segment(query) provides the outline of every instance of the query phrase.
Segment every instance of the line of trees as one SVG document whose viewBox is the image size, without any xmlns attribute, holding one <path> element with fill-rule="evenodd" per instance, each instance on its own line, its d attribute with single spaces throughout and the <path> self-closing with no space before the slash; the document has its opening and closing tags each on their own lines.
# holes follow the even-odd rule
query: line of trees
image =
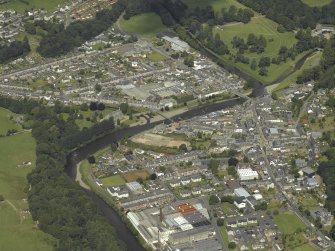
<svg viewBox="0 0 335 251">
<path fill-rule="evenodd" d="M 300 0 L 269 0 L 265 1 L 253 0 L 238 0 L 239 2 L 256 11 L 263 14 L 268 18 L 273 20 L 282 25 L 280 26 L 288 31 L 292 31 L 298 28 L 304 28 L 302 29 L 310 28 L 314 29 L 317 23 L 335 24 L 335 1 L 333 1 L 328 5 L 324 6 L 321 8 L 313 8 L 305 4 Z"/>
<path fill-rule="evenodd" d="M 7 45 L 0 45 L 0 64 L 6 63 L 17 58 L 25 55 L 30 52 L 30 46 L 27 37 L 25 37 L 23 41 L 14 41 Z"/>
</svg>

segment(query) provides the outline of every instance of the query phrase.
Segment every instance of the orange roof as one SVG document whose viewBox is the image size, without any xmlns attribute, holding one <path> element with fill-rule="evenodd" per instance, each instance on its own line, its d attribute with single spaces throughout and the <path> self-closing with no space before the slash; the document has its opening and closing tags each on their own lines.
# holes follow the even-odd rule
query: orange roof
<svg viewBox="0 0 335 251">
<path fill-rule="evenodd" d="M 176 205 L 176 210 L 181 213 L 185 214 L 186 213 L 190 213 L 196 211 L 196 210 L 191 204 L 187 203 L 183 204 L 181 204 L 177 206 Z"/>
</svg>

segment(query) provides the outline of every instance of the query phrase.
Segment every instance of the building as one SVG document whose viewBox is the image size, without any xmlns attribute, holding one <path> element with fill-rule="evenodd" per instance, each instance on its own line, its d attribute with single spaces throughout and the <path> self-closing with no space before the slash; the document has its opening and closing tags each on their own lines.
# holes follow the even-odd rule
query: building
<svg viewBox="0 0 335 251">
<path fill-rule="evenodd" d="M 257 171 L 254 171 L 250 168 L 246 168 L 244 169 L 238 169 L 237 171 L 241 181 L 246 181 L 251 180 L 258 179 L 258 175 Z"/>
<path fill-rule="evenodd" d="M 246 208 L 246 202 L 245 197 L 237 197 L 236 199 L 235 197 L 234 204 L 238 209 L 242 209 Z"/>
<path fill-rule="evenodd" d="M 189 51 L 190 47 L 187 43 L 181 40 L 177 37 L 163 36 L 162 39 L 170 43 L 172 49 L 176 51 L 182 52 L 183 51 Z"/>
<path fill-rule="evenodd" d="M 234 194 L 238 197 L 243 197 L 248 198 L 246 197 L 252 196 L 243 188 L 242 187 L 234 189 Z"/>
<path fill-rule="evenodd" d="M 133 182 L 126 183 L 126 185 L 129 190 L 130 191 L 135 194 L 138 194 L 143 192 L 143 188 L 142 188 L 141 184 L 135 181 Z"/>
<path fill-rule="evenodd" d="M 210 239 L 215 236 L 215 230 L 210 226 L 200 226 L 202 227 L 197 227 L 189 230 L 175 233 L 172 233 L 169 237 L 169 242 L 173 244 L 187 243 L 191 243 L 200 241 Z"/>
<path fill-rule="evenodd" d="M 114 197 L 121 198 L 127 198 L 129 197 L 129 193 L 126 187 L 125 186 L 115 187 L 114 187 L 111 186 L 107 188 L 108 193 L 112 196 Z"/>
</svg>

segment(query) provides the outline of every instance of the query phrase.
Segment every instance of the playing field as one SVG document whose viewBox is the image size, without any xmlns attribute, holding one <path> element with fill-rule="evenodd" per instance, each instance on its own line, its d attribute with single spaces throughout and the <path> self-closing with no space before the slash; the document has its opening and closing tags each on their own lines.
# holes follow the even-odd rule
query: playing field
<svg viewBox="0 0 335 251">
<path fill-rule="evenodd" d="M 183 144 L 186 144 L 184 145 L 188 146 L 191 144 L 187 141 L 180 140 L 176 139 L 173 139 L 173 138 L 155 134 L 149 133 L 142 133 L 144 134 L 140 134 L 133 137 L 131 139 L 133 142 L 142 144 L 160 147 L 169 147 L 171 148 L 178 147 Z"/>
<path fill-rule="evenodd" d="M 151 38 L 162 32 L 167 30 L 167 27 L 163 25 L 161 19 L 157 14 L 153 13 L 147 13 L 143 14 L 131 17 L 129 20 L 122 19 L 120 22 L 121 27 L 124 32 L 131 34 L 136 34 L 141 35 L 145 37 Z"/>
<path fill-rule="evenodd" d="M 105 187 L 114 186 L 121 186 L 125 184 L 126 183 L 124 179 L 120 176 L 122 175 L 116 174 L 118 175 L 114 175 L 107 177 L 101 179 L 102 182 Z"/>
<path fill-rule="evenodd" d="M 136 181 L 136 180 L 140 178 L 144 180 L 148 178 L 149 176 L 148 172 L 144 170 L 137 170 L 139 171 L 134 171 L 126 173 L 122 175 L 124 179 L 128 182 Z"/>
<path fill-rule="evenodd" d="M 19 0 L 9 0 L 5 3 L 0 5 L 0 9 L 14 9 L 15 11 L 23 13 L 23 12 L 28 11 L 32 9 L 46 9 L 46 10 L 51 12 L 56 10 L 58 5 L 65 3 L 70 1 L 68 0 L 23 0 L 25 1 Z"/>
<path fill-rule="evenodd" d="M 26 192 L 28 188 L 26 176 L 31 171 L 35 164 L 35 142 L 30 133 L 22 133 L 13 136 L 0 138 L 0 194 L 4 195 L 5 201 L 0 203 L 0 250 L 12 251 L 21 250 L 29 251 L 32 250 L 37 251 L 52 250 L 56 242 L 52 237 L 39 230 L 36 226 L 36 222 L 33 222 L 29 213 L 23 210 L 28 209 L 28 204 L 26 200 L 27 196 Z M 31 162 L 30 166 L 28 162 Z"/>
<path fill-rule="evenodd" d="M 20 125 L 17 123 L 11 120 L 10 119 L 11 116 L 15 117 L 15 114 L 14 114 L 8 110 L 0 107 L 0 135 L 6 135 L 7 131 L 10 129 L 14 129 L 18 130 L 18 131 L 22 129 Z"/>
<path fill-rule="evenodd" d="M 302 2 L 312 7 L 320 7 L 328 4 L 332 2 L 332 0 L 302 0 Z"/>
<path fill-rule="evenodd" d="M 285 212 L 287 213 L 281 213 L 277 215 L 274 216 L 274 219 L 282 233 L 288 235 L 293 233 L 297 231 L 298 227 L 299 228 L 303 229 L 307 227 L 306 226 L 295 214 L 290 212 Z"/>
</svg>

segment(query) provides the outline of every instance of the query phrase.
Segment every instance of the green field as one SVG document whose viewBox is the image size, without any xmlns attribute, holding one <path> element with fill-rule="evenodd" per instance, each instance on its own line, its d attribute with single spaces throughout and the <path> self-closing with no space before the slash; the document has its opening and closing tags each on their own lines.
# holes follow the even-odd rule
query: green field
<svg viewBox="0 0 335 251">
<path fill-rule="evenodd" d="M 141 35 L 145 37 L 152 38 L 156 36 L 158 34 L 162 32 L 167 30 L 167 27 L 163 25 L 161 19 L 157 14 L 153 13 L 146 13 L 144 14 L 143 14 L 131 17 L 129 20 L 122 19 L 120 22 L 123 31 L 130 34 L 136 34 Z"/>
<path fill-rule="evenodd" d="M 15 122 L 10 120 L 10 116 L 15 116 L 15 114 L 14 114 L 8 110 L 0 107 L 0 135 L 6 135 L 7 131 L 10 129 L 14 129 L 18 130 L 18 131 L 22 129 L 20 125 L 19 124 Z"/>
<path fill-rule="evenodd" d="M 313 67 L 318 64 L 322 56 L 322 52 L 320 51 L 319 51 L 315 53 L 307 59 L 302 67 L 298 70 L 292 74 L 282 82 L 273 89 L 272 92 L 274 92 L 287 88 L 292 85 L 296 83 L 297 78 L 304 70 L 309 69 Z"/>
<path fill-rule="evenodd" d="M 318 250 L 309 244 L 305 244 L 303 245 L 302 245 L 291 250 L 294 251 L 314 251 Z"/>
<path fill-rule="evenodd" d="M 0 138 L 0 194 L 4 195 L 5 201 L 0 203 L 0 250 L 12 251 L 21 250 L 29 251 L 32 250 L 37 251 L 52 250 L 56 242 L 52 237 L 42 232 L 36 227 L 36 223 L 32 221 L 30 214 L 21 210 L 27 209 L 28 205 L 26 201 L 27 196 L 26 192 L 28 188 L 26 176 L 31 171 L 35 164 L 35 142 L 30 133 L 22 133 L 13 136 Z M 22 165 L 24 162 L 31 162 L 31 165 Z"/>
<path fill-rule="evenodd" d="M 165 60 L 166 58 L 165 56 L 157 52 L 153 52 L 155 53 L 152 53 L 147 56 L 150 61 L 156 62 L 160 62 Z"/>
<path fill-rule="evenodd" d="M 211 6 L 212 6 L 215 11 L 219 11 L 223 8 L 228 8 L 232 5 L 234 5 L 239 8 L 245 8 L 243 5 L 234 0 L 205 0 L 207 1 L 201 0 L 183 0 L 184 3 L 188 5 L 189 9 L 191 10 L 197 7 L 198 7 L 202 8 L 210 5 Z"/>
<path fill-rule="evenodd" d="M 251 53 L 247 52 L 243 54 L 251 60 L 255 58 L 257 63 L 262 56 L 271 58 L 276 57 L 281 46 L 292 47 L 296 42 L 293 32 L 289 32 L 281 33 L 277 32 L 277 28 L 278 24 L 262 16 L 256 15 L 248 24 L 238 23 L 230 23 L 221 28 L 216 28 L 215 32 L 219 34 L 221 38 L 234 54 L 238 51 L 232 48 L 231 42 L 234 36 L 242 38 L 246 41 L 249 34 L 253 33 L 257 36 L 263 35 L 267 41 L 267 46 L 263 54 Z M 254 71 L 250 69 L 250 64 L 235 63 L 235 65 L 242 70 L 267 84 L 269 84 L 292 69 L 296 62 L 304 55 L 300 55 L 296 57 L 295 61 L 289 60 L 285 63 L 278 65 L 271 64 L 271 66 L 267 68 L 268 72 L 267 76 L 260 76 L 258 73 L 258 68 Z M 229 61 L 229 56 L 225 56 L 224 59 Z"/>
<path fill-rule="evenodd" d="M 282 233 L 287 235 L 292 234 L 297 231 L 298 227 L 299 228 L 303 229 L 307 227 L 306 226 L 295 214 L 290 212 L 285 212 L 287 213 L 281 213 L 277 215 L 274 216 L 274 219 Z"/>
<path fill-rule="evenodd" d="M 117 174 L 117 175 L 110 176 L 105 178 L 102 178 L 101 180 L 105 187 L 114 186 L 120 186 L 125 184 L 126 183 L 124 179 L 121 176 Z"/>
<path fill-rule="evenodd" d="M 23 1 L 17 0 L 9 0 L 5 3 L 0 5 L 0 9 L 4 10 L 5 9 L 14 9 L 15 11 L 23 13 L 23 12 L 28 11 L 32 9 L 45 9 L 48 11 L 54 11 L 56 10 L 58 5 L 61 4 L 68 2 L 68 0 L 27 0 Z"/>
<path fill-rule="evenodd" d="M 302 2 L 312 7 L 320 7 L 328 4 L 332 2 L 332 0 L 302 0 Z"/>
</svg>

